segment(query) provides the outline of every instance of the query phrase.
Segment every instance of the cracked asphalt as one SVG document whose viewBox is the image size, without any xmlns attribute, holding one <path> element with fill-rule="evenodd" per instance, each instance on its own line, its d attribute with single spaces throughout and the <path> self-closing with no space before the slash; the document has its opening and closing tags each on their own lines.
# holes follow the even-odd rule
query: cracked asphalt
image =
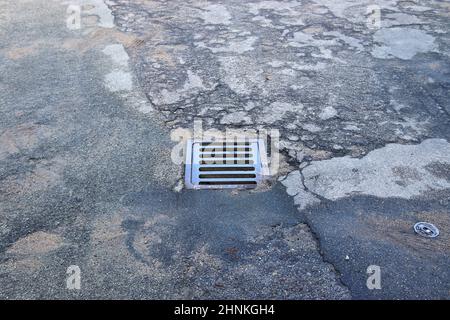
<svg viewBox="0 0 450 320">
<path fill-rule="evenodd" d="M 446 1 L 347 0 L 257 1 L 199 1 L 5 0 L 0 15 L 0 299 L 118 299 L 449 299 L 450 291 L 450 90 L 450 4 Z M 282 166 L 266 188 L 253 191 L 189 191 L 182 188 L 183 166 L 172 163 L 171 129 L 192 129 L 195 119 L 201 119 L 204 129 L 279 129 Z M 434 223 L 441 231 L 434 240 L 417 236 L 411 227 L 420 220 Z M 72 264 L 81 268 L 81 290 L 66 289 L 66 269 Z M 366 269 L 373 264 L 381 268 L 381 289 L 368 290 Z M 372 5 L 381 10 L 379 24 L 373 25 Z M 73 13 L 80 12 L 80 26 L 73 29 Z"/>
</svg>

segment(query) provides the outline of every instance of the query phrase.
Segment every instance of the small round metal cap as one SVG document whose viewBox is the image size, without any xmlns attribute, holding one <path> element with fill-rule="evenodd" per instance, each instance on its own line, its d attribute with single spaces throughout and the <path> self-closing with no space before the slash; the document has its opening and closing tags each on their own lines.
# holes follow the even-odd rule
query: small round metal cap
<svg viewBox="0 0 450 320">
<path fill-rule="evenodd" d="M 437 227 L 430 223 L 426 222 L 419 222 L 414 225 L 414 231 L 418 234 L 422 236 L 427 237 L 433 238 L 438 236 L 439 234 L 439 230 Z"/>
</svg>

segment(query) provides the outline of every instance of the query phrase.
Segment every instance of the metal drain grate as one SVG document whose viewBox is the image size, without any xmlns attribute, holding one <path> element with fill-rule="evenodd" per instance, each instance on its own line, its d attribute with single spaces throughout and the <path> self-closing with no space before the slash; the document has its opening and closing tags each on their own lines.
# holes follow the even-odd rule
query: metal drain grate
<svg viewBox="0 0 450 320">
<path fill-rule="evenodd" d="M 210 189 L 233 188 L 254 188 L 263 178 L 268 172 L 266 151 L 264 141 L 260 139 L 251 140 L 214 142 L 188 140 L 187 145 L 185 175 L 185 184 L 188 189 Z"/>
<path fill-rule="evenodd" d="M 425 237 L 429 237 L 433 238 L 438 236 L 439 235 L 439 231 L 437 227 L 430 223 L 424 222 L 419 222 L 414 225 L 414 229 L 416 233 L 420 235 Z"/>
</svg>

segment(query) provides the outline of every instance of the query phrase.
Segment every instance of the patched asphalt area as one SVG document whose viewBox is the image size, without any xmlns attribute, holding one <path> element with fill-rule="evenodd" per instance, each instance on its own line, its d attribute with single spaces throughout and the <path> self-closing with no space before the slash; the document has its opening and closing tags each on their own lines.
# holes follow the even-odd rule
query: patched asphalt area
<svg viewBox="0 0 450 320">
<path fill-rule="evenodd" d="M 239 1 L 168 1 L 132 2 L 117 0 L 110 3 L 118 29 L 139 38 L 137 42 L 127 48 L 143 90 L 152 104 L 163 116 L 168 126 L 191 128 L 194 117 L 203 120 L 205 128 L 276 128 L 281 131 L 281 148 L 298 162 L 317 160 L 346 155 L 361 156 L 388 143 L 417 143 L 428 137 L 449 137 L 449 86 L 448 7 L 442 1 L 420 1 L 410 2 L 386 0 L 379 3 L 382 17 L 380 29 L 367 26 L 368 15 L 366 11 L 370 1 L 332 3 L 328 1 L 246 1 L 244 5 Z"/>
<path fill-rule="evenodd" d="M 153 272 L 171 277 L 173 281 L 162 281 L 158 284 L 164 287 L 165 297 L 192 298 L 259 299 L 336 299 L 349 298 L 348 292 L 337 280 L 331 265 L 324 263 L 314 239 L 309 229 L 282 188 L 278 186 L 270 191 L 234 193 L 230 191 L 184 191 L 179 194 L 169 193 L 165 191 L 146 190 L 125 198 L 123 202 L 129 212 L 121 227 L 127 232 L 127 245 L 129 250 L 137 260 L 151 268 L 157 269 Z M 156 195 L 159 199 L 159 205 L 153 202 Z"/>
</svg>

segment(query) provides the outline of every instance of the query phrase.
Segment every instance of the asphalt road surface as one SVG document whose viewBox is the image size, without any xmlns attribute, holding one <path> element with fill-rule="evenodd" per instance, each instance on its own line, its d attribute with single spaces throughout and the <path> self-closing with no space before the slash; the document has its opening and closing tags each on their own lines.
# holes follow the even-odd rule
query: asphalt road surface
<svg viewBox="0 0 450 320">
<path fill-rule="evenodd" d="M 450 4 L 445 1 L 337 1 L 315 0 L 293 1 L 121 1 L 83 0 L 75 1 L 2 1 L 0 15 L 0 299 L 90 299 L 95 298 L 182 299 L 450 299 L 450 28 Z M 197 118 L 206 129 L 276 129 L 280 131 L 281 168 L 264 188 L 251 191 L 194 191 L 183 188 L 183 166 L 172 161 L 172 129 L 192 129 Z M 441 235 L 432 239 L 414 234 L 413 225 L 421 220 L 438 226 Z M 76 265 L 81 272 L 81 289 L 67 288 L 67 267 Z M 376 289 L 367 287 L 368 266 L 379 268 L 380 282 Z"/>
</svg>

